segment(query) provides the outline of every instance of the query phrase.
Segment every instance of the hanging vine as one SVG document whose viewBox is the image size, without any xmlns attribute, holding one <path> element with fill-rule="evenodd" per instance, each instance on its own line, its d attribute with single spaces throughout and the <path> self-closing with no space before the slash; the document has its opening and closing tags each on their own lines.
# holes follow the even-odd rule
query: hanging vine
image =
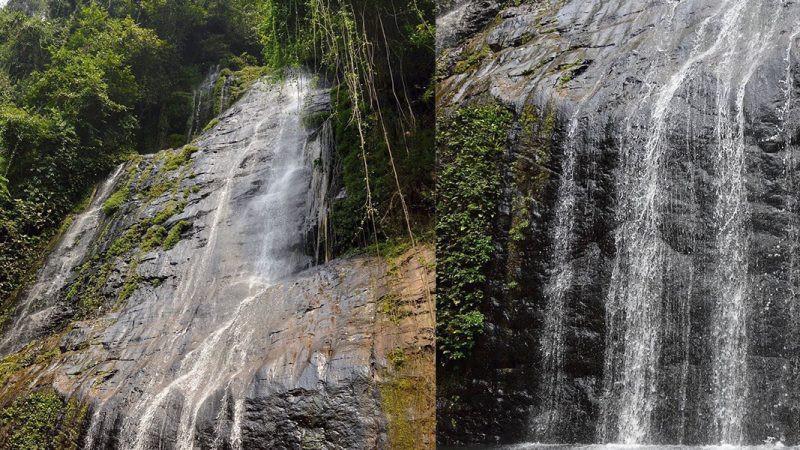
<svg viewBox="0 0 800 450">
<path fill-rule="evenodd" d="M 410 55 L 433 58 L 432 4 L 425 10 L 414 0 L 403 2 L 399 9 L 394 1 L 365 2 L 354 0 L 273 0 L 268 2 L 266 18 L 272 34 L 265 39 L 266 59 L 280 69 L 298 65 L 309 65 L 327 72 L 333 80 L 334 89 L 342 92 L 336 114 L 347 114 L 347 128 L 354 133 L 362 174 L 363 204 L 358 207 L 362 216 L 356 234 L 369 228 L 373 244 L 387 237 L 399 237 L 393 228 L 402 223 L 403 232 L 413 246 L 420 228 L 415 212 L 424 209 L 419 207 L 420 198 L 429 203 L 427 213 L 432 214 L 433 154 L 433 131 L 420 133 L 417 115 L 432 112 L 431 99 L 423 99 L 424 93 L 429 90 L 433 75 L 409 88 L 403 64 Z M 282 23 L 276 12 L 293 9 L 303 20 Z M 409 139 L 418 139 L 420 135 L 429 143 L 428 149 L 410 148 Z M 408 168 L 422 159 L 426 161 L 416 166 L 428 165 L 427 174 L 419 170 L 409 174 Z M 394 18 L 394 28 L 388 32 L 383 17 Z M 290 61 L 283 57 L 287 48 L 294 52 Z M 396 148 L 405 149 L 402 160 L 397 159 Z M 409 196 L 415 197 L 414 209 L 410 206 Z M 347 154 L 346 143 L 337 149 Z"/>
</svg>

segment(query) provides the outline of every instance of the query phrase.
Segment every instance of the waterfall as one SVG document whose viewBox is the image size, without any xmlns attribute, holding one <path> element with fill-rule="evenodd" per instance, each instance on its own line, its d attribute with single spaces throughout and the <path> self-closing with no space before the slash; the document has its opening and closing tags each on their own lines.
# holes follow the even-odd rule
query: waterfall
<svg viewBox="0 0 800 450">
<path fill-rule="evenodd" d="M 210 68 L 208 73 L 201 84 L 193 91 L 192 106 L 192 112 L 189 120 L 187 138 L 186 142 L 191 142 L 192 139 L 211 118 L 213 112 L 214 94 L 216 83 L 220 75 L 220 65 L 215 65 Z"/>
<path fill-rule="evenodd" d="M 717 302 L 712 339 L 715 357 L 713 366 L 714 420 L 718 441 L 724 444 L 741 444 L 744 438 L 743 427 L 748 392 L 747 351 L 747 327 L 749 284 L 748 277 L 749 230 L 747 224 L 749 213 L 745 180 L 746 165 L 745 150 L 745 119 L 744 104 L 745 90 L 761 60 L 763 52 L 773 40 L 779 10 L 775 10 L 771 28 L 767 32 L 750 35 L 744 40 L 741 35 L 729 36 L 728 49 L 718 73 L 717 110 L 717 127 L 718 143 L 717 160 L 718 196 L 715 214 L 717 227 L 716 244 L 719 261 L 715 279 Z M 742 67 L 742 56 L 746 62 L 744 74 L 740 74 L 734 69 Z"/>
<path fill-rule="evenodd" d="M 578 190 L 576 177 L 577 155 L 577 131 L 580 123 L 577 110 L 569 124 L 564 150 L 556 208 L 554 213 L 555 221 L 552 236 L 553 273 L 545 289 L 545 295 L 547 299 L 543 337 L 541 341 L 541 352 L 544 363 L 543 368 L 542 409 L 545 415 L 544 422 L 545 434 L 551 434 L 554 426 L 564 419 L 558 415 L 559 404 L 563 401 L 561 393 L 564 383 L 565 324 L 568 292 L 573 282 L 574 272 L 572 265 L 572 252 L 574 245 L 575 212 Z"/>
<path fill-rule="evenodd" d="M 521 439 L 573 447 L 594 443 L 616 447 L 798 445 L 800 441 L 800 259 L 799 156 L 800 130 L 800 30 L 800 3 L 790 0 L 569 0 L 561 2 L 500 2 L 498 15 L 478 0 L 467 5 L 484 14 L 472 20 L 452 21 L 462 13 L 444 12 L 445 34 L 440 39 L 437 105 L 445 117 L 476 102 L 494 102 L 519 112 L 530 105 L 556 113 L 560 130 L 535 158 L 522 151 L 527 136 L 517 132 L 526 119 L 520 115 L 510 133 L 509 155 L 524 163 L 524 178 L 515 164 L 501 174 L 507 186 L 499 212 L 503 231 L 519 231 L 513 207 L 509 218 L 508 200 L 531 191 L 531 179 L 545 173 L 521 238 L 507 244 L 505 234 L 494 232 L 499 256 L 509 259 L 504 273 L 494 266 L 487 273 L 487 336 L 477 347 L 477 357 L 465 364 L 470 383 L 448 383 L 442 442 L 456 444 L 467 441 L 512 443 Z M 475 395 L 476 386 L 486 386 L 487 395 Z M 522 420 L 517 415 L 521 408 L 530 412 Z"/>
<path fill-rule="evenodd" d="M 242 449 L 248 387 L 254 378 L 272 333 L 263 326 L 272 306 L 269 298 L 281 295 L 279 282 L 313 264 L 313 258 L 307 255 L 304 239 L 327 205 L 310 191 L 327 185 L 322 173 L 314 173 L 314 161 L 328 156 L 329 125 L 313 131 L 303 126 L 302 115 L 311 108 L 328 107 L 328 92 L 311 89 L 308 76 L 299 75 L 276 85 L 259 82 L 220 118 L 220 125 L 199 138 L 196 167 L 204 167 L 201 183 L 214 189 L 197 203 L 187 207 L 187 213 L 202 216 L 198 248 L 177 246 L 171 253 L 181 261 L 174 285 L 165 297 L 152 294 L 120 311 L 120 318 L 110 332 L 120 337 L 120 359 L 129 362 L 118 375 L 123 379 L 136 374 L 135 383 L 118 383 L 93 410 L 85 447 L 90 448 L 106 446 L 108 429 L 119 429 L 119 447 L 126 449 L 154 449 L 172 439 L 176 449 L 190 449 L 198 446 L 198 431 L 213 423 L 211 439 L 221 447 Z M 142 317 L 169 317 L 141 329 Z M 125 410 L 120 428 L 113 415 Z M 165 267 L 175 266 L 161 259 Z"/>
<path fill-rule="evenodd" d="M 230 87 L 233 80 L 233 75 L 227 75 L 224 79 L 221 88 L 220 92 L 219 107 L 219 113 L 221 113 L 226 109 L 229 98 L 230 91 Z"/>
<path fill-rule="evenodd" d="M 142 449 L 148 448 L 148 434 L 154 423 L 155 413 L 171 395 L 179 391 L 185 406 L 181 409 L 176 448 L 191 449 L 194 445 L 194 431 L 199 409 L 217 388 L 232 389 L 237 400 L 244 396 L 244 386 L 236 382 L 236 375 L 248 359 L 249 333 L 257 325 L 249 323 L 255 318 L 248 312 L 251 304 L 263 294 L 273 281 L 298 270 L 308 264 L 306 255 L 297 252 L 291 242 L 299 238 L 304 218 L 296 208 L 306 192 L 310 167 L 304 151 L 304 136 L 301 132 L 300 114 L 307 91 L 308 80 L 302 78 L 286 86 L 278 110 L 264 114 L 254 128 L 250 143 L 241 149 L 231 165 L 220 194 L 201 263 L 195 267 L 178 294 L 178 304 L 186 305 L 180 315 L 194 314 L 189 306 L 196 303 L 196 296 L 206 294 L 197 289 L 202 283 L 202 279 L 215 279 L 219 269 L 211 263 L 215 254 L 226 248 L 218 244 L 224 223 L 234 211 L 230 206 L 235 183 L 242 166 L 248 158 L 265 150 L 272 151 L 272 164 L 262 175 L 266 181 L 263 192 L 256 197 L 245 215 L 254 214 L 261 218 L 259 240 L 247 244 L 254 246 L 253 261 L 243 274 L 250 294 L 239 303 L 229 320 L 220 326 L 193 350 L 182 357 L 177 376 L 165 386 L 155 388 L 150 395 L 145 395 L 135 409 L 144 412 L 131 420 L 135 421 L 135 439 L 131 448 Z M 218 291 L 225 286 L 212 284 L 212 289 Z"/>
<path fill-rule="evenodd" d="M 16 306 L 13 322 L 7 327 L 0 343 L 0 355 L 7 355 L 18 350 L 52 326 L 52 322 L 58 314 L 58 306 L 60 291 L 66 286 L 73 268 L 77 266 L 86 254 L 90 245 L 98 233 L 103 214 L 102 205 L 116 188 L 123 173 L 125 165 L 120 165 L 111 176 L 101 183 L 95 191 L 88 209 L 76 216 L 51 252 L 43 267 L 39 270 L 35 282 L 24 294 Z"/>
<path fill-rule="evenodd" d="M 787 309 L 789 313 L 789 328 L 791 335 L 785 350 L 789 357 L 790 363 L 784 367 L 782 379 L 785 389 L 789 390 L 796 385 L 796 380 L 800 379 L 800 293 L 798 289 L 797 263 L 798 241 L 800 237 L 800 222 L 797 217 L 798 211 L 796 194 L 798 185 L 795 178 L 797 163 L 796 153 L 797 145 L 793 140 L 792 131 L 785 125 L 796 113 L 797 108 L 795 94 L 796 78 L 793 72 L 793 52 L 800 37 L 800 30 L 796 30 L 789 38 L 785 57 L 786 73 L 784 81 L 784 94 L 786 101 L 780 115 L 781 128 L 778 133 L 788 144 L 783 158 L 784 174 L 786 185 L 784 189 L 788 194 L 788 201 L 784 208 L 791 218 L 787 225 L 786 236 L 789 244 L 783 247 L 788 254 L 788 263 L 786 279 L 788 286 L 789 292 Z M 800 398 L 800 394 L 795 394 L 795 398 Z"/>
<path fill-rule="evenodd" d="M 617 258 L 612 276 L 607 307 L 610 342 L 606 366 L 606 402 L 604 422 L 604 440 L 630 444 L 648 443 L 652 440 L 652 416 L 658 405 L 658 384 L 662 346 L 662 325 L 666 318 L 662 298 L 665 294 L 665 274 L 672 272 L 672 250 L 665 244 L 662 234 L 664 213 L 671 200 L 666 184 L 665 157 L 670 148 L 667 132 L 672 115 L 677 113 L 671 103 L 707 61 L 721 58 L 724 64 L 708 66 L 717 73 L 717 127 L 718 149 L 715 165 L 718 188 L 715 214 L 717 271 L 715 277 L 717 303 L 712 352 L 716 355 L 713 371 L 713 406 L 720 442 L 740 443 L 747 378 L 745 361 L 746 348 L 747 245 L 744 140 L 743 99 L 748 80 L 757 66 L 763 42 L 770 34 L 744 39 L 740 32 L 748 15 L 748 1 L 732 0 L 722 4 L 718 13 L 709 17 L 699 26 L 691 56 L 661 87 L 651 91 L 649 86 L 644 98 L 653 105 L 642 149 L 635 136 L 625 136 L 628 143 L 623 149 L 618 215 L 621 224 L 616 236 Z M 743 76 L 733 68 L 740 65 L 743 57 L 749 68 Z M 607 428 L 616 422 L 616 432 Z M 740 45 L 747 45 L 744 54 Z"/>
</svg>

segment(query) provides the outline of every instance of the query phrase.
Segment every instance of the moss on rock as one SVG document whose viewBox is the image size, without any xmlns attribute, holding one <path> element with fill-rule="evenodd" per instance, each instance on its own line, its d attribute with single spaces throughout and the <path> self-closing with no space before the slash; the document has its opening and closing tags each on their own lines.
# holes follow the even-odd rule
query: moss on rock
<svg viewBox="0 0 800 450">
<path fill-rule="evenodd" d="M 0 409 L 0 447 L 7 449 L 31 450 L 62 449 L 69 450 L 78 448 L 81 434 L 87 417 L 88 407 L 80 404 L 74 398 L 66 401 L 52 388 L 32 392 L 15 400 L 11 404 Z"/>
</svg>

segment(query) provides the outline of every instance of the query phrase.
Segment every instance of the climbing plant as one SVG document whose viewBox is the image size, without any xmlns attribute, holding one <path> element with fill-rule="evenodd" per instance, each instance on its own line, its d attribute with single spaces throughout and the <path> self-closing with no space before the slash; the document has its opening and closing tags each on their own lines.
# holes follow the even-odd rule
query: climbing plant
<svg viewBox="0 0 800 450">
<path fill-rule="evenodd" d="M 437 216 L 437 349 L 446 360 L 458 360 L 464 358 L 474 346 L 476 339 L 484 330 L 484 284 L 488 267 L 494 253 L 492 231 L 499 204 L 501 191 L 500 166 L 512 120 L 511 112 L 500 106 L 490 104 L 463 107 L 441 122 L 438 137 L 440 165 L 438 189 Z"/>
<path fill-rule="evenodd" d="M 377 1 L 353 0 L 268 0 L 263 5 L 264 17 L 261 29 L 266 61 L 279 69 L 296 65 L 313 67 L 327 74 L 334 86 L 334 114 L 337 153 L 343 169 L 343 182 L 347 196 L 334 202 L 332 214 L 336 247 L 340 251 L 403 234 L 414 243 L 419 230 L 429 225 L 432 214 L 433 160 L 434 153 L 432 80 L 433 60 L 433 2 L 429 0 Z"/>
</svg>

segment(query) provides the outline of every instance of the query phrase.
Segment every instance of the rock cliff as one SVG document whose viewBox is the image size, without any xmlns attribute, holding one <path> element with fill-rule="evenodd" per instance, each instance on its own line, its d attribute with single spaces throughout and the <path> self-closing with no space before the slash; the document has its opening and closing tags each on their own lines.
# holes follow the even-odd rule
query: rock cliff
<svg viewBox="0 0 800 450">
<path fill-rule="evenodd" d="M 494 260 L 484 268 L 487 327 L 470 359 L 439 370 L 439 435 L 442 442 L 509 442 L 705 444 L 800 443 L 800 316 L 798 308 L 798 134 L 800 130 L 800 54 L 797 27 L 800 5 L 791 1 L 698 0 L 694 1 L 483 1 L 461 1 L 442 11 L 438 37 L 438 105 L 442 118 L 476 105 L 499 105 L 512 113 L 505 153 L 498 159 L 503 191 L 498 203 L 485 206 L 500 218 L 493 232 Z"/>
<path fill-rule="evenodd" d="M 282 82 L 260 81 L 189 146 L 133 159 L 99 186 L 88 209 L 74 218 L 43 263 L 34 283 L 23 292 L 2 336 L 2 421 L 0 443 L 3 448 L 30 448 L 31 443 L 62 448 L 154 449 L 158 448 L 293 449 L 408 448 L 408 429 L 419 430 L 424 447 L 433 443 L 433 366 L 432 251 L 421 246 L 395 258 L 357 257 L 324 262 L 317 231 L 325 216 L 332 161 L 330 124 L 317 125 L 309 118 L 329 108 L 327 91 L 313 87 L 308 76 L 296 76 Z"/>
</svg>

